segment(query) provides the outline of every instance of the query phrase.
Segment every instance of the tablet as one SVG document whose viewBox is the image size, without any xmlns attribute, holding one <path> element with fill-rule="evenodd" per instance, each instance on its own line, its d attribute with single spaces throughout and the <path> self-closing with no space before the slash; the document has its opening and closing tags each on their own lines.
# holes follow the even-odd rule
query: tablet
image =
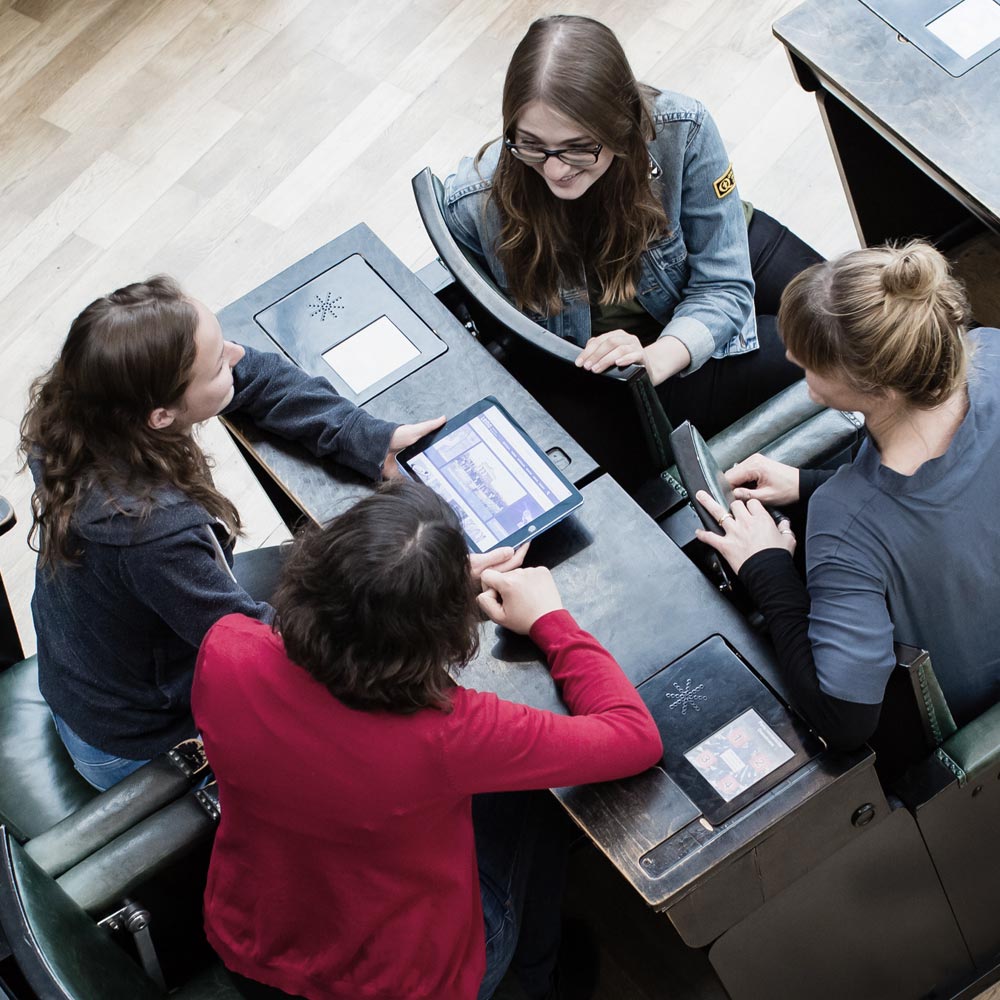
<svg viewBox="0 0 1000 1000">
<path fill-rule="evenodd" d="M 494 397 L 485 397 L 448 421 L 443 427 L 397 454 L 397 463 L 410 477 L 425 483 L 446 500 L 458 514 L 471 551 L 481 553 L 504 545 L 517 546 L 557 523 L 581 505 L 584 498 Z"/>
<path fill-rule="evenodd" d="M 679 476 L 689 495 L 690 501 L 706 529 L 718 534 L 724 534 L 724 530 L 701 504 L 696 500 L 695 495 L 699 490 L 704 490 L 728 512 L 735 497 L 733 490 L 700 433 L 686 420 L 670 434 L 670 442 Z"/>
</svg>

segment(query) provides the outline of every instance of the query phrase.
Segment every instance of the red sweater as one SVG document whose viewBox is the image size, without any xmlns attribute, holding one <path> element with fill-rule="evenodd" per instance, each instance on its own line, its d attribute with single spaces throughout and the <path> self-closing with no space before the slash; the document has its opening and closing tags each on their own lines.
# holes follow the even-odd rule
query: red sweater
<svg viewBox="0 0 1000 1000">
<path fill-rule="evenodd" d="M 485 946 L 471 815 L 472 793 L 554 787 L 608 780 L 634 774 L 654 764 L 663 752 L 657 728 L 641 700 L 610 654 L 563 610 L 540 618 L 530 634 L 546 655 L 572 717 L 537 710 L 465 688 L 455 688 L 451 713 L 429 708 L 410 715 L 349 709 L 286 657 L 280 639 L 266 625 L 239 615 L 226 616 L 208 632 L 199 655 L 193 690 L 193 712 L 218 781 L 222 817 L 213 851 L 205 898 L 206 933 L 216 951 L 232 971 L 309 999 L 473 1000 L 485 967 Z"/>
</svg>

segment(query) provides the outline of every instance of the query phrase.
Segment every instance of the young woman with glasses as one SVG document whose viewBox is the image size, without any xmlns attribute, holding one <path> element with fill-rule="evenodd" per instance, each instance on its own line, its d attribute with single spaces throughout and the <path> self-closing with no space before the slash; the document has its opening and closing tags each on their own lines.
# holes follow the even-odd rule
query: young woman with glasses
<svg viewBox="0 0 1000 1000">
<path fill-rule="evenodd" d="M 201 649 L 194 683 L 193 710 L 218 782 L 222 817 L 213 850 L 204 905 L 207 935 L 247 998 L 422 998 L 426 1000 L 487 1000 L 512 960 L 525 998 L 559 997 L 554 980 L 566 839 L 549 793 L 532 790 L 625 777 L 653 765 L 663 753 L 659 733 L 640 696 L 610 654 L 565 611 L 549 571 L 543 568 L 472 571 L 457 517 L 447 503 L 422 484 L 397 480 L 294 543 L 275 596 L 275 627 L 236 614 L 211 628 Z M 570 715 L 540 711 L 461 686 L 451 678 L 479 650 L 480 612 L 540 646 Z"/>
<path fill-rule="evenodd" d="M 592 372 L 635 363 L 645 366 L 672 420 L 691 419 L 709 436 L 801 376 L 784 358 L 774 319 L 781 290 L 793 274 L 821 258 L 780 224 L 740 200 L 731 164 L 713 120 L 699 101 L 638 83 L 612 30 L 589 18 L 559 15 L 536 20 L 516 49 L 507 72 L 502 99 L 503 136 L 463 162 L 445 184 L 445 216 L 456 239 L 482 262 L 518 308 L 556 334 L 582 347 L 577 364 Z"/>
<path fill-rule="evenodd" d="M 237 508 L 213 483 L 209 462 L 194 434 L 195 425 L 222 412 L 245 414 L 258 424 L 374 479 L 395 472 L 394 454 L 440 423 L 397 426 L 374 418 L 339 396 L 325 379 L 309 377 L 286 360 L 226 341 L 216 318 L 205 305 L 185 295 L 173 280 L 161 276 L 123 287 L 90 303 L 74 320 L 55 365 L 32 384 L 29 408 L 21 424 L 21 448 L 34 477 L 32 538 L 40 548 L 32 608 L 37 633 L 39 686 L 79 772 L 102 790 L 195 731 L 190 712 L 190 688 L 197 649 L 207 629 L 221 616 L 236 611 L 268 621 L 274 612 L 266 602 L 277 573 L 276 547 L 232 557 L 232 544 L 241 527 Z"/>
<path fill-rule="evenodd" d="M 1000 523 L 991 514 L 1000 484 L 1000 330 L 981 328 L 968 333 L 968 304 L 943 255 L 924 242 L 902 246 L 864 249 L 813 267 L 792 280 L 783 297 L 778 318 L 790 360 L 803 368 L 811 397 L 823 405 L 865 413 L 868 437 L 854 461 L 833 473 L 793 469 L 757 455 L 726 473 L 739 498 L 727 512 L 702 492 L 698 497 L 724 528 L 724 535 L 700 531 L 699 537 L 724 555 L 761 607 L 797 705 L 832 746 L 852 749 L 874 732 L 894 659 L 893 641 L 927 649 L 956 723 L 966 724 L 1000 699 Z M 786 523 L 777 527 L 761 503 L 785 506 L 796 501 L 808 502 L 806 556 L 808 591 L 799 578 L 790 557 L 796 542 Z"/>
</svg>

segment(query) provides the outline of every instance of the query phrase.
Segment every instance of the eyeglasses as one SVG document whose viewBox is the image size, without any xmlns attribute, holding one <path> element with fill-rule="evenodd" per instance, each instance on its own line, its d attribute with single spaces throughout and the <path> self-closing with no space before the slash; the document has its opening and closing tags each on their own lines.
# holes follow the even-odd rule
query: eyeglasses
<svg viewBox="0 0 1000 1000">
<path fill-rule="evenodd" d="M 595 165 L 604 146 L 599 143 L 589 147 L 571 147 L 559 149 L 547 149 L 532 145 L 522 144 L 516 144 L 508 138 L 504 138 L 504 145 L 516 158 L 524 162 L 536 165 L 545 163 L 549 157 L 553 156 L 567 165 L 581 167 Z"/>
</svg>

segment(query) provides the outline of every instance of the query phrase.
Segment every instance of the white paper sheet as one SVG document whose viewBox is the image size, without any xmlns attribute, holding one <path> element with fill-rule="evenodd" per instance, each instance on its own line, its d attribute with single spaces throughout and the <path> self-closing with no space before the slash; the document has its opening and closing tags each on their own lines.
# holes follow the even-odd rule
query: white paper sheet
<svg viewBox="0 0 1000 1000">
<path fill-rule="evenodd" d="M 376 320 L 323 354 L 324 359 L 355 393 L 360 393 L 405 364 L 419 356 L 419 350 L 385 315 Z"/>
<path fill-rule="evenodd" d="M 1000 4 L 993 0 L 964 0 L 927 25 L 928 30 L 936 36 L 965 60 L 1000 38 Z"/>
</svg>

